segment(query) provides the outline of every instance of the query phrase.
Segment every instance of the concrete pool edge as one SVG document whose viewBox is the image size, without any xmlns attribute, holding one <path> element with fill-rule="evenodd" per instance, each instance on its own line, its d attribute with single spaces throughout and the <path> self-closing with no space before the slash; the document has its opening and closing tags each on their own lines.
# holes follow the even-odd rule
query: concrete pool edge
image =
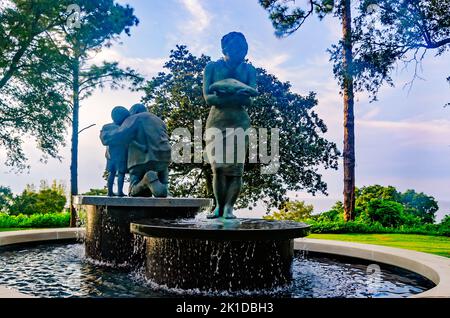
<svg viewBox="0 0 450 318">
<path fill-rule="evenodd" d="M 301 238 L 295 240 L 294 249 L 343 256 L 347 256 L 391 265 L 406 269 L 421 275 L 427 278 L 437 285 L 435 287 L 422 293 L 411 296 L 411 298 L 450 298 L 450 259 L 445 257 L 416 251 L 377 245 L 329 240 Z"/>
<path fill-rule="evenodd" d="M 419 274 L 431 280 L 437 285 L 428 291 L 412 296 L 412 298 L 450 298 L 450 259 L 436 255 L 402 249 L 383 246 L 340 241 L 316 239 L 301 238 L 294 241 L 294 249 L 336 255 L 358 258 L 391 265 L 403 268 Z M 85 228 L 57 228 L 55 229 L 46 229 L 0 232 L 0 246 L 16 244 L 62 240 L 83 238 L 85 234 Z M 0 286 L 0 298 L 29 298 L 33 296 L 21 293 L 15 290 Z"/>
<path fill-rule="evenodd" d="M 83 238 L 85 234 L 85 228 L 54 228 L 52 229 L 46 229 L 26 230 L 12 231 L 0 232 L 0 247 L 9 245 L 39 242 L 63 240 Z M 2 286 L 0 286 L 0 298 L 37 298 L 37 297 L 22 293 L 13 289 Z"/>
</svg>

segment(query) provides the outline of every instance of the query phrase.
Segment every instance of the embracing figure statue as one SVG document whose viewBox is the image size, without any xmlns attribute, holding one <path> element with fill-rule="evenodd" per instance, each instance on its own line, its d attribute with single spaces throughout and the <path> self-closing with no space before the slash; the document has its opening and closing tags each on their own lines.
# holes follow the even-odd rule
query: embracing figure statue
<svg viewBox="0 0 450 318">
<path fill-rule="evenodd" d="M 155 115 L 147 111 L 147 108 L 142 104 L 135 104 L 130 109 L 128 117 L 122 107 L 117 107 L 113 109 L 112 116 L 115 124 L 108 124 L 104 126 L 100 134 L 101 139 L 103 144 L 107 146 L 107 169 L 110 175 L 108 179 L 108 195 L 114 195 L 112 191 L 112 186 L 116 172 L 119 172 L 118 179 L 119 196 L 123 195 L 121 187 L 123 186 L 124 162 L 126 162 L 126 169 L 129 173 L 130 177 L 130 185 L 129 196 L 145 196 L 167 197 L 168 193 L 168 167 L 171 160 L 171 148 L 165 123 Z M 119 149 L 116 151 L 110 151 L 114 149 Z M 117 167 L 121 168 L 113 169 L 108 169 Z M 124 150 L 127 156 L 123 154 Z"/>
<path fill-rule="evenodd" d="M 207 154 L 213 173 L 213 189 L 216 202 L 215 210 L 207 218 L 213 218 L 221 217 L 234 219 L 233 208 L 241 189 L 244 169 L 245 153 L 248 146 L 248 139 L 245 143 L 245 149 L 238 149 L 238 144 L 234 137 L 235 128 L 245 131 L 250 127 L 250 120 L 245 107 L 251 105 L 251 97 L 257 95 L 256 86 L 256 70 L 251 64 L 244 62 L 248 51 L 248 44 L 243 34 L 238 32 L 232 32 L 225 35 L 221 41 L 222 50 L 224 57 L 217 61 L 209 63 L 204 69 L 203 92 L 206 103 L 211 106 L 205 129 L 214 129 L 221 132 L 222 140 L 218 141 L 216 137 L 207 140 Z M 218 147 L 223 147 L 223 151 L 217 152 Z M 226 142 L 227 138 L 233 138 L 232 142 Z M 239 158 L 238 153 L 244 154 Z M 221 153 L 218 158 L 217 153 Z"/>
</svg>

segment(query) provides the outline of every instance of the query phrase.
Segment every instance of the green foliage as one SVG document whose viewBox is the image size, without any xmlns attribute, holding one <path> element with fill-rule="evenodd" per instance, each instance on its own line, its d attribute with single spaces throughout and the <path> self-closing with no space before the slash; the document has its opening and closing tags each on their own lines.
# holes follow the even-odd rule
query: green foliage
<svg viewBox="0 0 450 318">
<path fill-rule="evenodd" d="M 440 224 L 445 226 L 449 226 L 450 228 L 450 213 L 446 215 L 443 219 Z"/>
<path fill-rule="evenodd" d="M 259 0 L 260 5 L 269 12 L 269 17 L 272 22 L 277 37 L 283 37 L 291 35 L 301 27 L 309 16 L 311 16 L 314 12 L 318 14 L 319 18 L 323 18 L 327 14 L 332 12 L 334 7 L 334 0 L 314 0 L 308 1 L 308 4 L 305 8 L 295 5 L 295 1 L 289 2 L 291 1 L 277 0 Z"/>
<path fill-rule="evenodd" d="M 403 193 L 399 192 L 393 186 L 386 186 L 374 185 L 356 189 L 356 217 L 355 221 L 345 222 L 343 218 L 343 204 L 339 201 L 328 211 L 316 215 L 312 215 L 308 218 L 285 217 L 290 215 L 289 211 L 281 211 L 270 216 L 270 219 L 288 219 L 296 221 L 303 221 L 311 225 L 311 229 L 312 233 L 390 233 L 423 234 L 450 236 L 450 215 L 448 215 L 438 224 L 434 224 L 429 220 L 434 220 L 434 215 L 438 208 L 437 203 L 433 197 L 410 190 Z M 428 219 L 423 218 L 428 215 Z"/>
<path fill-rule="evenodd" d="M 125 79 L 130 80 L 135 84 L 143 79 L 133 70 L 119 68 L 117 63 L 111 62 L 94 65 L 87 55 L 98 52 L 104 47 L 110 47 L 122 32 L 129 35 L 131 27 L 139 23 L 130 6 L 117 4 L 112 0 L 41 0 L 37 1 L 5 0 L 0 9 L 0 95 L 0 147 L 7 151 L 6 164 L 21 170 L 27 167 L 26 163 L 27 159 L 22 147 L 23 136 L 30 136 L 36 140 L 38 149 L 42 150 L 44 160 L 49 156 L 59 158 L 58 149 L 64 142 L 67 125 L 73 124 L 78 133 L 78 122 L 69 120 L 72 107 L 78 107 L 72 99 L 82 99 L 91 95 L 94 89 L 103 87 L 107 84 L 113 88 L 122 87 L 122 83 Z M 80 28 L 68 28 L 66 25 L 69 14 L 66 8 L 72 4 L 80 5 Z M 73 92 L 76 86 L 78 92 Z"/>
<path fill-rule="evenodd" d="M 0 186 L 0 212 L 4 212 L 8 211 L 13 201 L 13 194 L 10 188 L 8 187 Z"/>
<path fill-rule="evenodd" d="M 367 215 L 371 222 L 376 222 L 380 223 L 383 227 L 395 227 L 399 226 L 402 222 L 403 206 L 399 203 L 392 201 L 380 199 L 373 199 L 368 202 L 366 211 Z"/>
<path fill-rule="evenodd" d="M 278 212 L 273 212 L 273 214 L 264 217 L 264 219 L 271 220 L 288 220 L 295 221 L 299 222 L 304 221 L 310 218 L 313 211 L 313 205 L 306 205 L 304 201 L 287 201 Z"/>
<path fill-rule="evenodd" d="M 410 226 L 401 226 L 397 228 L 391 227 L 383 227 L 379 222 L 369 224 L 361 222 L 355 221 L 343 222 L 345 221 L 331 222 L 324 221 L 320 222 L 309 220 L 306 222 L 311 225 L 311 233 L 337 233 L 335 234 L 344 233 L 392 233 L 415 234 L 431 235 L 450 236 L 450 228 L 445 226 L 433 224 L 427 224 L 409 227 Z"/>
<path fill-rule="evenodd" d="M 93 64 L 90 57 L 90 53 L 95 53 L 106 47 L 111 47 L 113 43 L 117 41 L 122 32 L 129 36 L 131 28 L 140 22 L 134 14 L 134 9 L 127 5 L 123 6 L 112 0 L 76 0 L 70 2 L 79 5 L 81 11 L 79 28 L 57 28 L 52 35 L 64 39 L 64 41 L 59 41 L 58 47 L 61 57 L 66 59 L 61 63 L 59 72 L 55 75 L 58 79 L 66 83 L 69 90 L 73 90 L 73 83 L 78 85 L 77 97 L 82 100 L 90 96 L 96 88 L 103 88 L 106 84 L 112 88 L 123 88 L 123 80 L 131 80 L 135 85 L 143 80 L 135 71 L 129 68 L 121 69 L 116 62 L 103 62 L 99 65 Z"/>
<path fill-rule="evenodd" d="M 401 226 L 399 225 L 414 226 L 434 222 L 435 215 L 439 208 L 437 202 L 434 198 L 423 193 L 418 193 L 413 190 L 408 190 L 403 193 L 397 191 L 395 187 L 391 186 L 372 185 L 360 188 L 355 190 L 355 220 L 367 223 L 375 222 L 379 222 L 385 226 Z M 342 218 L 343 210 L 342 203 L 339 201 L 332 207 L 330 211 L 322 213 L 314 217 L 315 220 L 322 221 L 340 221 Z"/>
<path fill-rule="evenodd" d="M 343 216 L 344 210 L 343 205 L 341 201 L 337 201 L 335 204 L 329 211 L 321 213 L 318 215 L 313 216 L 313 219 L 319 222 L 330 222 L 339 221 L 343 222 L 344 220 Z"/>
<path fill-rule="evenodd" d="M 339 152 L 335 144 L 326 140 L 323 135 L 327 130 L 326 125 L 313 110 L 317 103 L 314 92 L 304 97 L 290 91 L 291 85 L 280 81 L 273 75 L 269 74 L 263 68 L 257 68 L 257 88 L 260 94 L 247 110 L 251 119 L 253 127 L 280 128 L 280 147 L 282 154 L 278 174 L 260 174 L 261 164 L 246 164 L 244 175 L 244 185 L 237 205 L 241 207 L 248 206 L 261 199 L 269 206 L 278 206 L 287 199 L 286 192 L 304 190 L 314 193 L 319 192 L 326 193 L 327 186 L 317 171 L 317 165 L 336 169 Z M 194 136 L 193 121 L 201 119 L 204 127 L 209 110 L 202 95 L 203 69 L 211 59 L 204 55 L 197 57 L 190 53 L 185 46 L 178 46 L 171 51 L 170 58 L 164 66 L 167 72 L 162 72 L 148 81 L 142 89 L 145 93 L 143 100 L 151 111 L 165 120 L 170 135 L 175 128 L 186 127 Z M 174 162 L 170 167 L 173 172 L 170 182 L 170 187 L 173 195 L 191 195 L 212 197 L 212 174 L 209 164 L 203 163 L 178 164 Z"/>
<path fill-rule="evenodd" d="M 87 195 L 100 196 L 106 196 L 107 194 L 107 188 L 97 189 L 94 188 L 93 190 L 92 188 L 87 192 L 83 193 L 83 195 Z"/>
<path fill-rule="evenodd" d="M 6 164 L 21 169 L 25 168 L 26 157 L 23 151 L 22 140 L 23 136 L 32 136 L 38 147 L 44 154 L 43 160 L 48 156 L 57 157 L 58 147 L 64 143 L 65 131 L 67 122 L 66 117 L 70 110 L 69 106 L 66 102 L 68 96 L 63 83 L 54 79 L 61 61 L 58 51 L 47 37 L 48 32 L 57 27 L 65 24 L 65 13 L 67 6 L 72 1 L 62 1 L 42 0 L 38 1 L 6 0 L 0 10 L 0 147 L 7 151 Z"/>
<path fill-rule="evenodd" d="M 355 54 L 353 70 L 355 77 L 355 89 L 360 90 L 365 90 L 371 93 L 375 100 L 379 89 L 384 83 L 393 86 L 393 81 L 391 75 L 397 64 L 412 64 L 415 69 L 414 77 L 410 83 L 411 85 L 418 76 L 417 72 L 425 55 L 428 50 L 433 50 L 435 55 L 440 56 L 450 48 L 450 0 L 409 0 L 405 1 L 391 0 L 361 0 L 355 14 L 352 39 L 355 49 Z M 338 77 L 342 70 L 342 42 L 331 49 L 331 58 L 334 62 L 334 73 Z"/>
<path fill-rule="evenodd" d="M 56 213 L 39 214 L 25 215 L 21 214 L 17 215 L 9 215 L 4 213 L 0 213 L 0 228 L 51 228 L 68 227 L 70 220 L 70 213 L 66 212 Z"/>
<path fill-rule="evenodd" d="M 447 214 L 441 222 L 440 224 L 439 222 L 439 226 L 441 230 L 447 233 L 450 233 L 450 214 Z"/>
<path fill-rule="evenodd" d="M 439 209 L 438 204 L 432 196 L 429 196 L 423 193 L 418 193 L 414 190 L 410 189 L 403 193 L 400 200 L 408 210 L 408 214 L 409 213 L 418 217 L 425 223 L 433 223 L 435 220 L 435 214 Z"/>
<path fill-rule="evenodd" d="M 400 193 L 398 193 L 394 186 L 390 186 L 373 185 L 367 186 L 355 190 L 355 204 L 363 209 L 365 209 L 368 203 L 373 199 L 380 199 L 392 201 L 399 202 L 400 197 Z"/>
<path fill-rule="evenodd" d="M 398 64 L 414 64 L 415 70 L 414 77 L 409 85 L 418 77 L 417 71 L 427 51 L 433 49 L 437 56 L 444 54 L 450 48 L 450 0 L 361 0 L 352 2 L 355 6 L 351 41 L 353 46 L 353 62 L 351 66 L 355 91 L 367 91 L 375 101 L 380 87 L 385 84 L 393 86 L 392 72 Z M 281 37 L 290 35 L 300 28 L 315 12 L 320 19 L 329 13 L 342 18 L 342 9 L 343 1 L 323 0 L 308 0 L 307 5 L 299 4 L 294 1 L 276 0 L 259 0 L 260 4 L 268 13 L 274 27 L 276 36 Z M 342 40 L 329 49 L 330 59 L 333 63 L 333 72 L 342 87 L 344 80 L 343 47 L 344 41 Z"/>
<path fill-rule="evenodd" d="M 13 202 L 9 209 L 9 214 L 14 215 L 24 214 L 25 215 L 59 213 L 64 209 L 66 202 L 65 190 L 63 186 L 54 181 L 51 186 L 42 181 L 40 190 L 36 191 L 33 185 L 28 185 L 26 189 L 19 195 L 14 197 Z"/>
</svg>

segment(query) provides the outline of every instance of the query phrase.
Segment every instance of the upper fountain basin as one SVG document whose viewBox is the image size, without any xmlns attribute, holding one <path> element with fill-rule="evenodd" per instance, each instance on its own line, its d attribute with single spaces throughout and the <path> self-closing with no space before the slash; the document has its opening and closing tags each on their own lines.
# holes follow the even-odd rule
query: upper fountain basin
<svg viewBox="0 0 450 318">
<path fill-rule="evenodd" d="M 181 239 L 190 239 L 244 241 L 284 240 L 307 236 L 309 233 L 309 225 L 304 223 L 288 221 L 275 221 L 259 219 L 211 219 L 194 219 L 169 220 L 163 219 L 148 219 L 131 223 L 130 228 L 131 232 L 145 236 L 162 238 Z"/>
</svg>

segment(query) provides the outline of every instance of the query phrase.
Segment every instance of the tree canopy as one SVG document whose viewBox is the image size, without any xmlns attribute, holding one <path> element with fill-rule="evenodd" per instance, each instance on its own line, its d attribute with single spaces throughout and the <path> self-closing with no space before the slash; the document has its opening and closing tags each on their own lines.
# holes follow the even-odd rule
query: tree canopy
<svg viewBox="0 0 450 318">
<path fill-rule="evenodd" d="M 282 205 L 279 211 L 275 211 L 270 215 L 265 216 L 264 219 L 271 220 L 284 220 L 297 221 L 297 222 L 301 221 L 305 221 L 311 218 L 314 209 L 313 205 L 308 205 L 303 201 L 299 201 L 293 200 L 295 201 L 288 201 Z"/>
<path fill-rule="evenodd" d="M 417 221 L 422 223 L 434 223 L 436 214 L 439 209 L 438 203 L 435 198 L 422 192 L 416 192 L 413 188 L 400 193 L 394 186 L 371 185 L 358 188 L 355 190 L 356 206 L 356 215 L 360 216 L 366 213 L 373 216 L 377 213 L 385 213 L 381 211 L 394 211 L 396 215 L 400 204 L 402 207 L 402 214 L 411 218 L 417 218 Z M 343 213 L 342 204 L 339 200 L 334 207 L 327 213 L 337 217 L 337 214 Z"/>
<path fill-rule="evenodd" d="M 10 188 L 9 187 L 1 186 L 0 187 L 0 212 L 7 212 L 13 201 L 13 194 Z"/>
<path fill-rule="evenodd" d="M 244 186 L 238 202 L 239 207 L 249 206 L 262 199 L 268 206 L 278 206 L 287 200 L 286 191 L 307 191 L 314 194 L 318 192 L 326 193 L 327 186 L 318 172 L 319 166 L 336 169 L 339 152 L 334 143 L 328 141 L 323 137 L 328 128 L 313 110 L 318 102 L 314 93 L 302 96 L 291 91 L 291 85 L 287 82 L 282 82 L 262 68 L 257 68 L 257 87 L 259 95 L 247 110 L 253 127 L 280 128 L 280 170 L 275 174 L 260 174 L 261 164 L 247 163 L 244 175 Z M 203 69 L 211 59 L 204 55 L 198 57 L 189 52 L 186 46 L 177 46 L 171 53 L 169 59 L 164 65 L 165 71 L 152 78 L 143 88 L 145 95 L 143 99 L 151 111 L 162 118 L 167 123 L 169 134 L 177 127 L 187 128 L 194 137 L 194 120 L 202 120 L 204 127 L 209 110 L 202 96 L 202 85 Z M 193 159 L 190 164 L 176 163 L 171 164 L 172 175 L 170 187 L 173 195 L 195 195 L 212 197 L 211 183 L 212 173 L 208 163 L 194 163 Z"/>
<path fill-rule="evenodd" d="M 54 180 L 50 186 L 46 181 L 42 181 L 38 191 L 33 184 L 27 186 L 23 192 L 12 199 L 12 203 L 8 208 L 7 212 L 12 215 L 24 214 L 26 215 L 56 213 L 62 212 L 65 206 L 67 198 L 66 199 L 65 187 Z"/>
<path fill-rule="evenodd" d="M 355 29 L 353 36 L 353 41 L 357 46 L 354 70 L 357 77 L 358 88 L 367 90 L 375 95 L 382 84 L 386 83 L 393 86 L 391 74 L 398 62 L 406 66 L 412 63 L 414 70 L 413 78 L 409 85 L 419 76 L 420 64 L 429 50 L 433 51 L 436 57 L 442 55 L 450 49 L 450 0 L 359 0 L 357 8 L 358 13 L 354 19 Z M 339 48 L 335 45 L 332 50 L 332 58 L 336 60 Z M 339 65 L 335 63 L 335 72 L 339 71 Z M 450 81 L 450 76 L 446 79 Z"/>
<path fill-rule="evenodd" d="M 398 63 L 406 65 L 413 63 L 414 73 L 411 83 L 419 76 L 420 64 L 428 51 L 432 50 L 437 56 L 442 55 L 450 49 L 450 0 L 352 0 L 354 13 L 351 41 L 354 48 L 353 53 L 353 61 L 351 71 L 355 81 L 355 91 L 367 91 L 375 101 L 381 85 L 394 85 L 391 75 Z M 262 7 L 268 11 L 277 36 L 281 37 L 288 36 L 298 30 L 307 20 L 315 14 L 321 19 L 327 15 L 342 16 L 342 0 L 308 0 L 306 7 L 293 1 L 275 0 L 259 0 Z M 344 40 L 334 43 L 329 50 L 335 76 L 342 86 L 344 77 L 343 58 L 343 50 Z M 447 79 L 450 83 L 450 76 L 446 75 Z"/>
<path fill-rule="evenodd" d="M 87 0 L 33 0 L 29 1 L 19 0 L 5 0 L 0 7 L 0 147 L 7 151 L 6 164 L 21 169 L 25 168 L 27 159 L 22 146 L 24 138 L 30 136 L 34 138 L 45 159 L 49 156 L 59 158 L 58 148 L 65 143 L 65 133 L 68 125 L 72 125 L 71 111 L 75 107 L 73 102 L 74 80 L 74 67 L 76 63 L 78 71 L 77 75 L 78 81 L 77 94 L 78 100 L 88 97 L 96 88 L 108 85 L 114 88 L 121 87 L 123 79 L 142 80 L 132 69 L 122 69 L 114 62 L 104 62 L 98 65 L 93 65 L 89 58 L 103 48 L 111 46 L 122 32 L 129 35 L 131 27 L 139 23 L 130 6 L 117 4 L 112 0 L 91 1 Z M 76 27 L 69 27 L 68 20 L 71 13 L 66 9 L 73 4 L 80 6 L 80 24 Z"/>
<path fill-rule="evenodd" d="M 69 105 L 65 102 L 68 96 L 63 84 L 55 79 L 54 75 L 61 60 L 55 49 L 48 39 L 48 33 L 56 27 L 65 23 L 65 9 L 64 1 L 52 1 L 48 0 L 36 1 L 10 0 L 2 3 L 0 11 L 0 147 L 6 150 L 7 157 L 6 164 L 21 169 L 26 167 L 26 157 L 22 145 L 24 135 L 31 136 L 35 139 L 38 147 L 44 153 L 44 160 L 47 156 L 58 157 L 58 147 L 64 143 L 64 133 L 66 128 Z"/>
<path fill-rule="evenodd" d="M 400 202 L 404 204 L 405 208 L 412 214 L 420 218 L 423 222 L 428 223 L 433 223 L 435 220 L 435 215 L 439 208 L 438 203 L 434 197 L 427 195 L 422 192 L 418 193 L 414 190 L 410 189 L 401 194 Z"/>
</svg>

